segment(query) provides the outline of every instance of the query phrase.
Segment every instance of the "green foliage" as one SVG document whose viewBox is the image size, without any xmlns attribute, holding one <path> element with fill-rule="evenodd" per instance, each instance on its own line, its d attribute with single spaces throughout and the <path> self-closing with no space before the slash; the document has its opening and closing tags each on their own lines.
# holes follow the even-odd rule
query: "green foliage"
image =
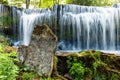
<svg viewBox="0 0 120 80">
<path fill-rule="evenodd" d="M 110 6 L 115 3 L 119 3 L 120 1 L 120 0 L 30 0 L 30 6 L 34 7 L 35 8 L 40 8 L 38 7 L 43 8 L 51 7 L 55 4 L 76 4 L 80 5 L 95 6 Z M 24 3 L 27 1 L 25 0 L 0 0 L 0 3 L 14 6 L 20 7 L 24 7 L 25 9 L 25 5 L 23 5 L 27 3 Z"/>
<path fill-rule="evenodd" d="M 93 65 L 94 75 L 95 77 L 97 73 L 97 69 L 99 66 L 101 61 L 97 60 L 98 61 L 93 62 Z"/>
<path fill-rule="evenodd" d="M 80 63 L 74 63 L 70 70 L 70 74 L 75 77 L 75 80 L 82 80 L 84 76 L 85 70 L 84 66 Z"/>
<path fill-rule="evenodd" d="M 40 8 L 44 8 L 49 7 L 47 8 L 53 7 L 54 4 L 64 4 L 65 2 L 65 0 L 43 0 L 39 1 L 39 6 Z M 31 3 L 35 3 L 33 2 L 35 1 L 31 2 Z"/>
<path fill-rule="evenodd" d="M 6 4 L 7 5 L 8 4 L 8 0 L 0 0 L 0 4 Z"/>
<path fill-rule="evenodd" d="M 2 36 L 0 36 L 0 48 L 3 48 L 1 50 L 3 51 L 5 46 L 9 45 L 8 44 L 4 37 Z"/>
<path fill-rule="evenodd" d="M 74 79 L 75 80 L 88 80 L 86 79 L 87 77 L 91 79 L 89 80 L 118 80 L 120 79 L 120 75 L 113 72 L 108 71 L 107 69 L 111 67 L 109 66 L 112 64 L 108 63 L 104 63 L 104 61 L 100 59 L 102 59 L 101 55 L 103 54 L 101 52 L 97 51 L 88 50 L 88 51 L 81 52 L 79 57 L 68 56 L 70 57 L 67 58 L 67 64 L 69 71 L 69 72 Z M 110 58 L 109 59 L 110 61 Z"/>
<path fill-rule="evenodd" d="M 55 4 L 53 3 L 56 3 L 56 0 L 41 0 L 40 5 L 41 8 L 50 7 L 51 7 Z"/>
<path fill-rule="evenodd" d="M 120 75 L 119 77 L 117 74 L 112 73 L 111 78 L 111 80 L 119 80 L 120 79 Z"/>
<path fill-rule="evenodd" d="M 8 46 L 9 44 L 2 35 L 1 37 L 0 35 L 0 54 L 4 54 L 10 58 L 12 59 L 10 60 L 16 61 L 14 62 L 19 61 L 17 57 L 17 53 L 15 49 L 15 48 Z M 4 49 L 10 49 L 10 52 L 8 52 Z"/>
<path fill-rule="evenodd" d="M 24 72 L 22 76 L 22 80 L 32 80 L 37 77 L 37 74 L 33 72 Z"/>
<path fill-rule="evenodd" d="M 14 62 L 19 61 L 17 58 L 17 53 L 14 51 L 9 52 L 9 53 L 5 51 L 5 49 L 8 45 L 7 41 L 2 37 L 0 35 L 0 80 L 16 80 L 16 78 L 18 75 L 18 71 L 19 69 L 17 65 L 16 66 Z"/>
<path fill-rule="evenodd" d="M 13 59 L 14 58 L 11 58 L 8 54 L 4 54 L 0 53 L 0 80 L 15 80 L 17 75 L 18 75 L 18 70 L 19 70 L 18 66 L 15 65 Z"/>
<path fill-rule="evenodd" d="M 69 71 L 72 76 L 73 76 L 75 80 L 83 80 L 84 79 L 84 75 L 87 73 L 90 73 L 91 75 L 91 70 L 89 68 L 85 67 L 85 65 L 75 57 L 71 58 L 73 57 L 68 57 L 67 64 L 68 64 L 68 68 L 71 69 Z"/>
<path fill-rule="evenodd" d="M 8 3 L 8 5 L 20 7 L 25 3 L 25 0 L 9 0 Z"/>
<path fill-rule="evenodd" d="M 13 62 L 19 62 L 19 60 L 16 52 L 14 51 L 10 52 L 9 54 L 5 54 L 9 57 L 10 57 Z"/>
<path fill-rule="evenodd" d="M 79 4 L 80 5 L 95 6 L 110 6 L 115 3 L 119 2 L 120 1 L 107 0 L 67 0 L 67 3 Z"/>
<path fill-rule="evenodd" d="M 38 80 L 54 80 L 51 78 L 41 78 Z"/>
<path fill-rule="evenodd" d="M 73 2 L 70 0 L 66 0 L 66 4 L 67 2 L 68 4 Z"/>
<path fill-rule="evenodd" d="M 36 79 L 39 80 L 37 79 L 42 80 L 52 80 L 54 79 L 47 77 L 49 78 L 45 78 L 41 77 L 39 78 L 37 74 L 35 73 L 37 72 L 28 72 L 30 71 L 26 72 L 28 71 L 24 72 L 23 71 L 22 78 L 20 79 L 25 80 L 32 80 Z"/>
</svg>

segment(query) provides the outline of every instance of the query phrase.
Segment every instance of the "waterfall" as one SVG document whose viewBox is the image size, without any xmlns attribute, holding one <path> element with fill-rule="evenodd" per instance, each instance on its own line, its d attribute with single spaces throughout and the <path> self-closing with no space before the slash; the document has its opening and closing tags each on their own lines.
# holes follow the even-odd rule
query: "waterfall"
<svg viewBox="0 0 120 80">
<path fill-rule="evenodd" d="M 119 8 L 120 7 L 120 3 L 115 4 L 111 5 L 116 8 Z"/>
<path fill-rule="evenodd" d="M 120 45 L 119 41 L 120 39 L 119 34 L 120 34 L 119 30 L 120 22 L 120 8 L 108 7 L 98 7 L 88 6 L 70 5 L 60 5 L 62 6 L 56 5 L 56 7 L 60 9 L 59 12 L 57 12 L 60 17 L 59 16 L 60 30 L 60 38 L 58 44 L 59 45 L 58 48 L 62 50 L 84 50 L 88 49 L 101 50 L 118 50 L 120 49 Z"/>
<path fill-rule="evenodd" d="M 19 17 L 20 19 L 22 9 L 12 6 L 8 6 L 1 4 L 0 5 L 0 32 L 4 32 L 4 36 L 8 36 L 6 37 L 11 38 L 11 42 L 15 42 L 19 40 L 18 36 L 19 34 L 19 29 L 18 31 L 19 25 Z"/>
<path fill-rule="evenodd" d="M 22 15 L 20 19 L 20 28 L 21 32 L 20 30 L 21 35 L 20 33 L 21 39 L 23 41 L 22 44 L 27 45 L 29 45 L 32 33 L 33 29 L 34 29 L 35 25 L 40 24 L 38 25 L 45 24 L 46 24 L 50 26 L 53 26 L 52 20 L 54 19 L 54 15 L 53 17 L 54 13 L 51 13 L 53 12 L 48 9 L 43 9 L 31 10 L 27 9 L 29 10 L 24 10 Z"/>
<path fill-rule="evenodd" d="M 83 6 L 70 4 L 68 5 L 55 5 L 50 9 L 46 8 L 42 9 L 22 9 L 24 10 L 14 7 L 10 7 L 2 5 L 0 5 L 0 20 L 3 20 L 6 13 L 6 16 L 11 16 L 11 18 L 12 22 L 10 23 L 9 28 L 13 32 L 12 34 L 16 39 L 17 37 L 16 41 L 19 41 L 21 45 L 29 45 L 31 38 L 32 32 L 36 24 L 47 24 L 54 32 L 58 37 L 58 42 L 57 47 L 58 51 L 63 50 L 63 51 L 72 50 L 74 51 L 78 50 L 78 51 L 90 49 L 99 50 L 111 50 L 116 51 L 120 49 L 120 11 L 119 4 L 114 4 L 113 6 L 109 7 L 103 7 L 87 6 Z M 6 26 L 2 23 L 4 27 Z M 18 20 L 14 20 L 14 18 L 16 19 Z M 1 27 L 1 22 L 0 25 Z"/>
</svg>

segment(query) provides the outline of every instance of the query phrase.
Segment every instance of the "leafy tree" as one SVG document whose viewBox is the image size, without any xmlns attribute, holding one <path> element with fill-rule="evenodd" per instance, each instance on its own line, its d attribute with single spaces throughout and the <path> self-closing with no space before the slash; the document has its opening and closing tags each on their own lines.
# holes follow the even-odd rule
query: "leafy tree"
<svg viewBox="0 0 120 80">
<path fill-rule="evenodd" d="M 120 2 L 120 0 L 118 1 L 113 0 L 115 1 L 112 0 L 66 0 L 66 3 L 78 4 L 81 5 L 94 6 L 111 6 L 112 4 Z"/>
<path fill-rule="evenodd" d="M 42 8 L 51 7 L 55 4 L 64 4 L 62 3 L 69 4 L 76 4 L 80 5 L 95 6 L 110 6 L 115 3 L 119 3 L 120 1 L 120 0 L 0 0 L 0 4 L 6 4 L 14 6 L 21 7 L 24 5 L 22 4 L 26 4 L 26 8 L 30 8 L 28 7 L 33 6 L 33 8 L 37 8 L 41 7 Z"/>
<path fill-rule="evenodd" d="M 59 3 L 59 0 L 58 1 L 54 0 L 40 0 L 40 6 L 39 7 L 43 8 L 48 7 L 52 7 L 54 4 Z"/>
<path fill-rule="evenodd" d="M 22 3 L 23 4 L 26 2 L 23 0 L 8 0 L 8 5 L 20 7 L 22 7 Z"/>
<path fill-rule="evenodd" d="M 0 0 L 0 4 L 8 4 L 8 0 Z"/>
</svg>

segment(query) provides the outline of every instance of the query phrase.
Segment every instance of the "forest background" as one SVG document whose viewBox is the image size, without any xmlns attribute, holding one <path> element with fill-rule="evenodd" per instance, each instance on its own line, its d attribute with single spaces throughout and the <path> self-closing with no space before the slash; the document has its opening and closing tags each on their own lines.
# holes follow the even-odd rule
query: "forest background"
<svg viewBox="0 0 120 80">
<path fill-rule="evenodd" d="M 0 4 L 4 4 L 12 6 L 16 6 L 22 8 L 46 8 L 51 7 L 55 4 L 75 4 L 89 6 L 111 6 L 112 4 L 119 3 L 120 1 L 120 0 L 0 0 Z"/>
</svg>

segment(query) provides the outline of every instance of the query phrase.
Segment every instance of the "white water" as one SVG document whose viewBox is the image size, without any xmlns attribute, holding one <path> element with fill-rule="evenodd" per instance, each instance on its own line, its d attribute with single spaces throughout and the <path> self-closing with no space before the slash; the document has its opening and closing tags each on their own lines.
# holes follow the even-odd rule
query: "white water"
<svg viewBox="0 0 120 80">
<path fill-rule="evenodd" d="M 3 5 L 0 4 L 0 27 L 3 27 L 3 22 L 2 24 L 3 18 L 4 17 L 2 17 L 4 13 L 5 9 L 6 10 Z"/>
<path fill-rule="evenodd" d="M 60 49 L 69 50 L 84 50 L 88 49 L 101 50 L 119 50 L 120 48 L 119 40 L 120 40 L 119 36 L 120 32 L 119 33 L 120 23 L 120 8 L 108 7 L 92 7 L 84 6 L 66 5 L 68 6 L 63 6 L 65 7 L 61 9 L 60 14 L 60 29 L 61 27 L 60 34 L 60 40 L 59 45 Z M 67 36 L 68 38 L 65 37 Z M 68 44 L 65 44 L 66 43 Z"/>
<path fill-rule="evenodd" d="M 22 10 L 20 13 L 16 8 L 12 8 L 12 12 L 13 18 L 17 16 L 19 16 L 19 27 L 16 23 L 11 24 L 13 25 L 13 32 L 14 37 L 19 37 L 17 44 L 28 45 L 29 45 L 31 38 L 32 32 L 36 24 L 47 24 L 52 29 L 57 32 L 54 33 L 58 36 L 58 46 L 57 44 L 58 51 L 80 51 L 90 49 L 98 50 L 111 51 L 119 51 L 120 49 L 120 9 L 118 3 L 117 5 L 113 5 L 113 7 L 102 7 L 84 6 L 75 5 L 69 4 L 71 5 L 54 5 L 52 9 L 38 9 L 30 10 L 32 9 Z M 0 7 L 0 16 L 2 16 L 5 10 L 1 4 Z M 20 30 L 19 31 L 16 35 L 16 30 Z"/>
<path fill-rule="evenodd" d="M 45 24 L 49 24 L 47 25 L 52 26 L 52 22 L 51 24 L 52 18 L 55 18 L 51 15 L 53 15 L 51 11 L 48 9 L 45 10 L 47 11 L 43 11 L 41 8 L 41 10 L 31 11 L 27 10 L 23 11 L 23 14 L 20 19 L 20 31 L 21 35 L 20 33 L 21 40 L 23 40 L 23 43 L 21 44 L 25 45 L 29 45 L 31 38 L 32 33 L 35 26 L 35 25 L 40 24 L 38 25 Z"/>
<path fill-rule="evenodd" d="M 46 23 L 50 26 L 55 27 L 56 23 L 58 28 L 59 25 L 60 29 L 58 32 L 55 33 L 58 33 L 59 40 L 58 43 L 58 50 L 67 51 L 79 51 L 89 49 L 99 50 L 112 51 L 119 50 L 120 48 L 120 42 L 119 44 L 120 39 L 119 34 L 120 34 L 119 29 L 120 23 L 119 25 L 120 19 L 120 10 L 119 8 L 109 7 L 99 7 L 87 6 L 69 5 L 55 5 L 52 10 L 47 9 L 33 10 L 26 10 L 23 12 L 23 16 L 21 18 L 20 23 L 22 23 L 22 27 L 20 27 L 21 29 L 19 30 L 23 31 L 21 35 L 23 38 L 23 44 L 25 45 L 29 45 L 31 36 L 33 29 L 36 24 L 42 24 Z M 23 30 L 20 30 L 22 29 L 23 27 Z M 57 22 L 58 20 L 58 24 Z"/>
<path fill-rule="evenodd" d="M 18 41 L 18 35 L 19 35 L 18 31 L 19 23 L 19 19 L 21 15 L 21 9 L 11 6 L 8 6 L 0 4 L 0 31 L 1 33 L 4 32 L 6 33 L 4 34 L 10 37 L 12 42 Z"/>
</svg>

